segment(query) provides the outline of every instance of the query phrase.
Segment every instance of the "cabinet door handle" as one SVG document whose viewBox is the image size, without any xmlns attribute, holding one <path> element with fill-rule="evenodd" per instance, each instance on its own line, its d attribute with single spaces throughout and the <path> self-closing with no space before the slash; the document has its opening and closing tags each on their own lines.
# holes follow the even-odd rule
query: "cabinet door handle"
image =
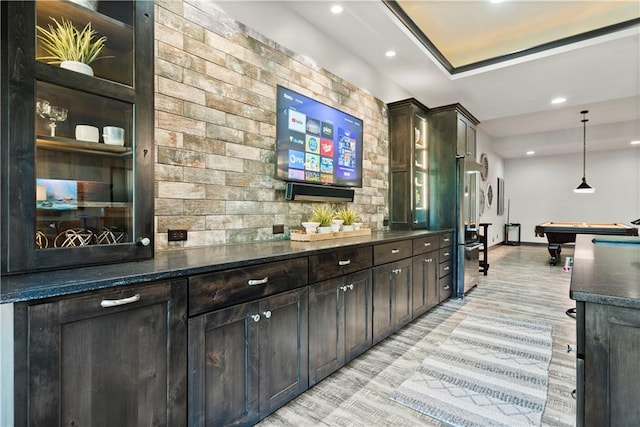
<svg viewBox="0 0 640 427">
<path fill-rule="evenodd" d="M 260 314 L 255 314 L 250 316 L 253 321 L 255 322 L 259 322 L 260 318 L 261 318 Z"/>
<path fill-rule="evenodd" d="M 134 295 L 126 298 L 111 300 L 106 300 L 106 299 L 101 301 L 100 305 L 104 308 L 119 306 L 128 304 L 139 301 L 140 299 L 140 294 L 136 294 Z"/>
<path fill-rule="evenodd" d="M 443 270 L 447 271 L 451 268 L 448 266 L 447 266 L 443 268 L 445 269 Z"/>
<path fill-rule="evenodd" d="M 434 260 L 430 258 L 426 259 L 424 259 L 424 262 L 429 263 L 430 263 Z"/>
<path fill-rule="evenodd" d="M 347 286 L 341 286 L 340 289 L 344 292 L 346 292 L 348 288 Z"/>
<path fill-rule="evenodd" d="M 266 277 L 262 279 L 257 279 L 249 280 L 248 283 L 249 286 L 253 286 L 257 285 L 266 284 L 268 281 L 268 277 Z"/>
<path fill-rule="evenodd" d="M 391 252 L 393 254 L 397 254 L 401 251 L 398 249 L 392 249 Z"/>
<path fill-rule="evenodd" d="M 353 290 L 354 288 L 354 284 L 349 284 L 348 286 L 349 290 Z"/>
<path fill-rule="evenodd" d="M 424 245 L 426 247 L 430 246 L 432 244 L 429 242 L 425 242 Z"/>
<path fill-rule="evenodd" d="M 393 268 L 392 273 L 396 274 L 400 274 L 402 271 L 402 269 L 400 268 L 396 268 L 398 269 L 394 269 Z"/>
<path fill-rule="evenodd" d="M 449 252 L 446 252 L 442 255 L 447 256 L 451 255 L 450 254 Z"/>
<path fill-rule="evenodd" d="M 443 240 L 444 242 L 448 242 L 451 240 L 448 238 L 444 238 Z"/>
<path fill-rule="evenodd" d="M 446 285 L 442 288 L 445 290 L 449 290 L 450 288 L 450 286 L 448 285 Z"/>
<path fill-rule="evenodd" d="M 267 319 L 269 319 L 270 318 L 272 314 L 270 310 L 266 310 L 268 311 L 263 312 L 263 316 Z"/>
<path fill-rule="evenodd" d="M 350 264 L 351 263 L 350 259 L 348 260 L 339 260 L 338 264 L 340 265 L 338 266 L 345 266 Z"/>
</svg>

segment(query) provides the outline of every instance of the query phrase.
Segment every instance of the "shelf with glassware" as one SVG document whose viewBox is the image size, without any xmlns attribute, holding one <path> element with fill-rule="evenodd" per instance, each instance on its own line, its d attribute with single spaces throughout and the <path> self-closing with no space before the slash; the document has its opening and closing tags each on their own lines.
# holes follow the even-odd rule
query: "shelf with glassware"
<svg viewBox="0 0 640 427">
<path fill-rule="evenodd" d="M 149 2 L 81 2 L 40 2 L 11 2 L 2 5 L 2 13 L 13 17 L 8 26 L 8 39 L 3 41 L 3 55 L 10 69 L 24 69 L 22 74 L 11 75 L 10 82 L 3 83 L 2 107 L 7 109 L 9 118 L 3 125 L 2 134 L 7 136 L 9 157 L 3 160 L 5 182 L 20 183 L 18 188 L 3 187 L 2 226 L 9 231 L 7 240 L 3 242 L 2 272 L 13 273 L 149 258 L 153 256 L 153 4 Z M 62 40 L 82 33 L 91 44 L 102 41 L 93 63 L 80 56 L 92 69 L 88 72 L 62 64 L 54 48 Z M 32 203 L 25 203 L 25 195 L 33 194 Z M 3 256 L 10 247 L 14 256 Z"/>
<path fill-rule="evenodd" d="M 390 149 L 390 228 L 395 229 L 417 229 L 426 228 L 428 219 L 429 178 L 428 125 L 427 116 L 428 108 L 414 99 L 403 100 L 388 105 L 389 117 Z"/>
</svg>

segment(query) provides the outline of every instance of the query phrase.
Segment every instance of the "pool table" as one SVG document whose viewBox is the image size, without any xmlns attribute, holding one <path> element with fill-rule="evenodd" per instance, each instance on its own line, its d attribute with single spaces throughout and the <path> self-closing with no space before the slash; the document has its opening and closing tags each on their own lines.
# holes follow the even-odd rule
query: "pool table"
<svg viewBox="0 0 640 427">
<path fill-rule="evenodd" d="M 568 243 L 575 242 L 577 234 L 621 235 L 625 235 L 638 236 L 638 229 L 627 225 L 615 223 L 589 223 L 567 222 L 546 222 L 535 227 L 535 236 L 542 237 L 547 236 L 550 257 L 549 264 L 556 265 L 560 257 L 562 243 Z"/>
</svg>

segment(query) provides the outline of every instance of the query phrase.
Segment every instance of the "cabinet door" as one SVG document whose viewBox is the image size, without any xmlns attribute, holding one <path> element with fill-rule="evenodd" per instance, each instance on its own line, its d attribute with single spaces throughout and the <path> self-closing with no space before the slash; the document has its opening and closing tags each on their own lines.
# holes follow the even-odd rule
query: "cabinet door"
<svg viewBox="0 0 640 427">
<path fill-rule="evenodd" d="M 436 250 L 413 258 L 412 263 L 412 317 L 414 318 L 419 316 L 438 304 L 437 287 L 438 259 Z"/>
<path fill-rule="evenodd" d="M 399 325 L 407 324 L 411 318 L 411 259 L 406 259 L 374 268 L 373 303 L 373 340 L 374 344 L 390 335 L 397 330 Z"/>
<path fill-rule="evenodd" d="M 259 326 L 260 353 L 259 357 L 260 373 L 260 416 L 264 417 L 306 390 L 308 386 L 308 287 L 276 295 L 259 301 L 259 311 L 262 317 Z"/>
<path fill-rule="evenodd" d="M 154 7 L 151 1 L 85 2 L 87 7 L 71 1 L 39 1 L 35 2 L 2 2 L 3 13 L 10 16 L 2 40 L 2 50 L 6 69 L 19 70 L 2 79 L 2 109 L 8 119 L 1 122 L 3 139 L 7 155 L 2 158 L 3 229 L 8 230 L 2 241 L 2 271 L 10 273 L 148 258 L 153 256 L 153 55 Z M 107 37 L 101 59 L 92 63 L 94 76 L 72 71 L 55 63 L 49 64 L 36 26 L 46 29 L 55 23 L 51 18 L 73 25 L 80 30 L 90 23 L 97 37 Z M 112 131 L 118 133 L 117 141 L 111 140 Z"/>
<path fill-rule="evenodd" d="M 394 295 L 392 305 L 394 312 L 394 328 L 396 330 L 410 322 L 412 318 L 412 281 L 411 268 L 412 264 L 410 258 L 396 263 L 394 278 Z"/>
<path fill-rule="evenodd" d="M 348 276 L 345 281 L 344 296 L 344 321 L 345 363 L 347 363 L 371 347 L 372 343 L 372 281 L 371 270 L 368 269 Z"/>
<path fill-rule="evenodd" d="M 345 286 L 344 277 L 340 277 L 315 284 L 309 287 L 309 384 L 313 385 L 344 365 L 345 359 L 344 326 L 345 326 L 344 313 Z"/>
<path fill-rule="evenodd" d="M 27 307 L 28 325 L 28 403 L 16 405 L 16 420 L 25 420 L 23 425 L 38 426 L 99 426 L 184 425 L 186 417 L 186 284 L 182 281 L 101 292 Z"/>
<path fill-rule="evenodd" d="M 395 274 L 393 271 L 393 264 L 386 264 L 373 269 L 373 343 L 375 344 L 393 333 L 394 325 L 393 321 L 392 300 L 394 293 L 394 280 Z"/>
<path fill-rule="evenodd" d="M 258 311 L 258 302 L 238 305 L 189 319 L 189 426 L 238 425 L 253 424 L 259 420 L 259 388 L 258 381 L 259 351 L 257 335 L 259 322 L 262 317 Z"/>
<path fill-rule="evenodd" d="M 585 307 L 584 401 L 584 426 L 636 426 L 640 417 L 640 405 L 638 405 L 638 396 L 640 392 L 640 371 L 637 364 L 640 359 L 640 318 L 638 310 L 634 309 L 587 303 Z"/>
</svg>

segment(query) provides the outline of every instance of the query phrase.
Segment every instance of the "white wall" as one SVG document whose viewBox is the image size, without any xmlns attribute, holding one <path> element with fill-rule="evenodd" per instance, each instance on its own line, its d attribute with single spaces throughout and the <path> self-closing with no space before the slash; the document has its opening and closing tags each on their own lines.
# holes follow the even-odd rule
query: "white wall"
<svg viewBox="0 0 640 427">
<path fill-rule="evenodd" d="M 497 177 L 504 178 L 504 160 L 491 150 L 491 138 L 480 129 L 477 130 L 477 159 L 479 160 L 482 153 L 487 155 L 489 166 L 489 172 L 487 181 L 478 180 L 480 189 L 484 190 L 485 198 L 485 209 L 483 214 L 479 216 L 479 223 L 492 223 L 488 230 L 488 245 L 491 246 L 501 243 L 504 239 L 504 225 L 506 222 L 506 198 L 505 201 L 505 211 L 503 215 L 497 215 L 498 198 Z M 493 200 L 491 206 L 488 204 L 487 191 L 490 184 L 493 191 Z"/>
<path fill-rule="evenodd" d="M 594 194 L 574 194 L 573 189 L 580 183 L 582 176 L 582 153 L 578 154 L 510 159 L 504 160 L 505 184 L 505 215 L 509 198 L 510 200 L 510 222 L 521 223 L 521 238 L 522 242 L 546 243 L 546 238 L 535 237 L 534 226 L 547 221 L 595 222 L 615 222 L 627 224 L 640 217 L 640 146 L 624 150 L 587 152 L 586 174 L 587 182 L 597 190 Z"/>
</svg>

